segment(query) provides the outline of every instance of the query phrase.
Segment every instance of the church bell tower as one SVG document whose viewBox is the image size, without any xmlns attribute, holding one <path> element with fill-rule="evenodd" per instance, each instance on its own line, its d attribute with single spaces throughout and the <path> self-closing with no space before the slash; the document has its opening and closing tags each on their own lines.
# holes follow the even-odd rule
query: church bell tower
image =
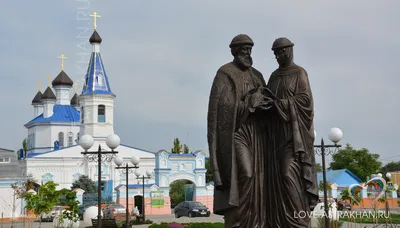
<svg viewBox="0 0 400 228">
<path fill-rule="evenodd" d="M 93 48 L 86 75 L 85 76 L 85 80 L 82 92 L 79 97 L 79 105 L 81 117 L 81 122 L 80 135 L 89 134 L 97 141 L 105 140 L 107 136 L 114 133 L 113 122 L 113 112 L 115 95 L 111 91 L 108 79 L 103 63 L 100 52 L 100 46 L 102 39 L 97 31 L 96 18 L 100 16 L 96 12 L 90 15 L 94 17 L 94 31 L 89 40 Z"/>
</svg>

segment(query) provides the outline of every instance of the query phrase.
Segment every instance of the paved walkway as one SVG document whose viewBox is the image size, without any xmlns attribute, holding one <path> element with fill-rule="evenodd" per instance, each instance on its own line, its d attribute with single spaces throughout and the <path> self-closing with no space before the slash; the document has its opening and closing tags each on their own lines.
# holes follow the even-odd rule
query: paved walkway
<svg viewBox="0 0 400 228">
<path fill-rule="evenodd" d="M 168 223 L 173 222 L 187 223 L 192 222 L 223 222 L 222 216 L 214 215 L 209 216 L 211 217 L 206 217 L 190 218 L 186 217 L 176 218 L 172 215 L 150 215 L 145 218 L 151 220 L 155 223 L 168 222 Z M 342 227 L 345 228 L 350 228 L 354 227 L 361 228 L 400 228 L 400 225 L 394 225 L 386 227 L 386 226 L 382 224 L 377 226 L 373 224 L 359 224 L 349 223 L 345 222 Z M 30 223 L 26 222 L 25 225 L 20 221 L 18 221 L 13 228 L 39 228 L 39 222 Z M 0 228 L 11 228 L 12 224 L 9 222 L 0 223 Z M 42 222 L 42 228 L 53 228 L 52 223 L 50 222 Z M 135 225 L 134 228 L 148 228 L 150 225 Z M 80 227 L 85 228 L 82 224 Z M 313 225 L 315 224 L 313 221 Z"/>
</svg>

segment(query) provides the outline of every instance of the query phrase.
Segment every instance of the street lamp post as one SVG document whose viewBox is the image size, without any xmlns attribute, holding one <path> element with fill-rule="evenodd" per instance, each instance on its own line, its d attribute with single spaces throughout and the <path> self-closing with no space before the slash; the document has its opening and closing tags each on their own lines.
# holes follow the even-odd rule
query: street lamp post
<svg viewBox="0 0 400 228">
<path fill-rule="evenodd" d="M 321 155 L 322 159 L 323 184 L 324 197 L 325 225 L 326 228 L 329 228 L 329 211 L 327 199 L 327 189 L 326 172 L 325 155 L 329 155 L 334 153 L 337 149 L 341 147 L 341 145 L 336 144 L 341 140 L 343 136 L 343 132 L 338 128 L 332 128 L 329 133 L 328 136 L 330 140 L 335 144 L 333 145 L 325 145 L 324 142 L 323 138 L 321 138 L 321 144 L 319 145 L 314 145 L 315 151 L 316 154 Z M 334 148 L 334 150 L 330 150 L 330 148 Z"/>
<path fill-rule="evenodd" d="M 137 169 L 136 171 L 135 169 L 135 174 L 137 177 L 136 179 L 142 180 L 142 185 L 143 195 L 142 200 L 143 200 L 142 204 L 143 216 L 143 221 L 145 221 L 145 184 L 144 186 L 145 179 L 151 179 L 151 173 L 148 169 L 148 171 L 146 171 L 147 177 L 143 174 Z"/>
<path fill-rule="evenodd" d="M 98 213 L 97 217 L 98 223 L 98 227 L 100 228 L 102 227 L 101 222 L 101 168 L 102 162 L 106 161 L 110 162 L 114 156 L 118 152 L 113 150 L 118 147 L 120 143 L 120 139 L 118 135 L 114 134 L 109 135 L 106 140 L 106 144 L 112 151 L 102 151 L 100 143 L 97 151 L 87 151 L 94 145 L 94 140 L 92 136 L 87 134 L 83 135 L 79 141 L 80 146 L 86 151 L 81 152 L 85 158 L 88 162 L 98 162 Z"/>
<path fill-rule="evenodd" d="M 138 165 L 140 161 L 140 158 L 133 156 L 131 158 L 131 162 L 133 165 L 134 166 L 129 166 L 127 161 L 125 164 L 125 166 L 121 166 L 123 163 L 123 158 L 119 156 L 116 156 L 115 160 L 114 158 L 114 162 L 117 166 L 116 169 L 120 169 L 124 171 L 121 171 L 126 174 L 126 220 L 125 227 L 128 228 L 129 226 L 129 217 L 128 198 L 128 173 L 132 173 L 133 169 L 138 169 L 139 167 Z"/>
<path fill-rule="evenodd" d="M 388 200 L 387 193 L 389 189 L 389 182 L 391 178 L 391 174 L 390 173 L 386 173 L 384 176 L 385 182 L 386 181 L 385 198 L 385 206 L 386 216 L 388 216 L 389 210 Z M 383 176 L 381 173 L 378 173 L 378 176 L 381 177 Z M 392 185 L 390 190 L 392 190 L 393 186 Z"/>
</svg>

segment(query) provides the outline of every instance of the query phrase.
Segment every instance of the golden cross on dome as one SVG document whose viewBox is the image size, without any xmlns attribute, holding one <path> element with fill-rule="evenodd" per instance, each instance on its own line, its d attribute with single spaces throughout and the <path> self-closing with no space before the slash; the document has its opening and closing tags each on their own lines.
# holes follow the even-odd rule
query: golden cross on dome
<svg viewBox="0 0 400 228">
<path fill-rule="evenodd" d="M 98 29 L 97 28 L 97 24 L 96 21 L 97 23 L 97 18 L 100 17 L 102 17 L 96 12 L 95 12 L 89 16 L 95 17 L 94 18 L 94 30 Z"/>
<path fill-rule="evenodd" d="M 63 54 L 62 54 L 56 58 L 61 58 L 61 66 L 63 72 L 64 70 L 64 59 L 68 59 L 68 57 L 67 57 Z"/>
<path fill-rule="evenodd" d="M 40 91 L 40 79 L 38 82 L 38 91 Z"/>
<path fill-rule="evenodd" d="M 51 76 L 50 75 L 47 76 L 48 80 L 48 85 L 50 88 Z"/>
</svg>

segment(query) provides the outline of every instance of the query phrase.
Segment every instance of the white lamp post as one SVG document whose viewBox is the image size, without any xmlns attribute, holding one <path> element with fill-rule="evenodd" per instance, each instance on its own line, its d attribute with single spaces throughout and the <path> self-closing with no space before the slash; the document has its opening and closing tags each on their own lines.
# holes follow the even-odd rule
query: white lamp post
<svg viewBox="0 0 400 228">
<path fill-rule="evenodd" d="M 143 174 L 142 176 L 142 172 L 140 170 L 136 169 L 135 171 L 135 175 L 138 177 L 135 179 L 142 179 L 142 183 L 143 197 L 142 209 L 143 213 L 143 221 L 145 221 L 145 184 L 144 186 L 145 179 L 151 179 L 151 171 L 147 170 L 146 173 L 147 177 Z"/>
<path fill-rule="evenodd" d="M 123 163 L 123 158 L 120 156 L 116 156 L 114 160 L 114 162 L 117 166 L 116 169 L 121 169 L 126 175 L 126 220 L 125 227 L 128 228 L 129 226 L 129 217 L 128 198 L 129 197 L 128 194 L 129 189 L 128 186 L 128 173 L 132 173 L 130 172 L 132 169 L 136 169 L 136 171 L 139 167 L 138 165 L 140 161 L 140 158 L 133 156 L 130 159 L 133 166 L 129 166 L 128 162 L 125 163 L 125 166 L 121 166 Z"/>
<path fill-rule="evenodd" d="M 97 218 L 98 222 L 98 227 L 102 227 L 101 224 L 101 167 L 102 161 L 106 161 L 110 162 L 114 156 L 114 155 L 118 153 L 117 151 L 113 151 L 120 145 L 120 139 L 118 135 L 114 134 L 109 135 L 106 140 L 106 144 L 112 151 L 102 151 L 100 143 L 97 151 L 87 151 L 94 145 L 94 140 L 92 136 L 86 134 L 81 137 L 79 141 L 80 146 L 86 151 L 80 153 L 84 155 L 84 158 L 90 162 L 97 161 L 98 163 L 98 214 Z"/>
<path fill-rule="evenodd" d="M 336 144 L 342 139 L 343 135 L 343 132 L 338 128 L 336 127 L 329 130 L 328 134 L 328 138 L 335 144 L 333 145 L 325 145 L 324 142 L 323 138 L 321 138 L 321 144 L 319 145 L 314 145 L 315 150 L 316 154 L 321 155 L 322 159 L 322 164 L 324 195 L 324 203 L 325 219 L 324 217 L 325 223 L 325 227 L 329 228 L 329 211 L 327 199 L 327 192 L 326 183 L 327 185 L 326 176 L 326 175 L 325 154 L 333 154 L 337 149 L 341 147 L 341 145 Z M 333 152 L 332 150 L 331 152 L 330 148 L 334 148 Z M 316 137 L 316 133 L 314 130 L 314 134 Z"/>
</svg>

